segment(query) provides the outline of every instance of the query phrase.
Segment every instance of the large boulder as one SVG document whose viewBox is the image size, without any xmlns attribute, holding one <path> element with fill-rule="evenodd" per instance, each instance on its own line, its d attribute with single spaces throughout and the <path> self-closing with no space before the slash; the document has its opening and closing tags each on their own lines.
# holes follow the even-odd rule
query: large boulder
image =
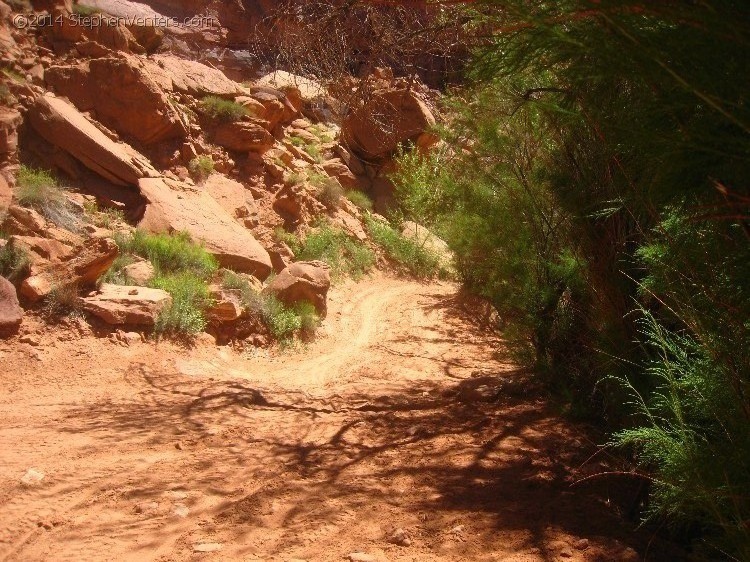
<svg viewBox="0 0 750 562">
<path fill-rule="evenodd" d="M 6 337 L 16 332 L 22 323 L 23 317 L 23 309 L 20 307 L 15 287 L 12 283 L 3 277 L 0 277 L 0 337 Z"/>
<path fill-rule="evenodd" d="M 230 150 L 241 152 L 257 152 L 262 153 L 270 149 L 274 144 L 275 140 L 269 131 L 260 124 L 250 121 L 240 121 L 220 124 L 214 133 L 213 142 Z"/>
<path fill-rule="evenodd" d="M 48 296 L 53 290 L 63 287 L 92 285 L 111 267 L 119 252 L 117 245 L 113 240 L 106 238 L 91 238 L 77 248 L 73 256 L 65 262 L 52 262 L 43 267 L 35 274 L 25 280 L 21 286 L 21 294 L 34 303 Z"/>
<path fill-rule="evenodd" d="M 153 326 L 161 312 L 172 304 L 172 297 L 165 290 L 141 287 L 121 286 L 109 284 L 103 284 L 96 294 L 81 299 L 82 308 L 111 325 L 130 325 Z"/>
<path fill-rule="evenodd" d="M 226 77 L 221 71 L 198 62 L 179 58 L 172 55 L 156 55 L 151 59 L 144 61 L 149 72 L 155 81 L 166 91 L 175 91 L 189 94 L 198 97 L 213 95 L 228 98 L 232 98 L 248 93 L 242 86 Z"/>
<path fill-rule="evenodd" d="M 88 168 L 117 185 L 136 185 L 139 179 L 147 177 L 156 177 L 160 175 L 145 157 L 126 144 L 116 142 L 107 136 L 70 103 L 50 95 L 39 96 L 29 112 L 29 116 L 32 127 L 47 141 L 70 154 Z"/>
<path fill-rule="evenodd" d="M 362 158 L 370 161 L 383 159 L 393 155 L 401 144 L 412 143 L 425 147 L 436 140 L 429 130 L 435 123 L 435 119 L 429 108 L 413 91 L 398 89 L 390 89 L 377 92 L 364 104 L 352 110 L 344 120 L 342 126 L 342 136 L 349 148 Z"/>
<path fill-rule="evenodd" d="M 245 188 L 242 184 L 221 174 L 213 174 L 201 185 L 223 209 L 232 216 L 238 219 L 244 219 L 257 212 L 257 210 L 251 192 Z"/>
<path fill-rule="evenodd" d="M 67 97 L 82 111 L 95 110 L 99 121 L 120 133 L 132 137 L 146 145 L 176 138 L 185 138 L 187 130 L 173 104 L 147 70 L 144 63 L 132 56 L 121 57 L 96 59 L 74 66 L 58 66 L 47 69 L 45 76 L 47 83 L 58 93 Z"/>
<path fill-rule="evenodd" d="M 274 295 L 286 304 L 290 306 L 303 301 L 311 302 L 320 316 L 325 317 L 327 313 L 327 294 L 330 287 L 330 267 L 325 263 L 317 261 L 293 263 L 285 269 L 264 289 L 264 293 Z"/>
<path fill-rule="evenodd" d="M 265 279 L 272 270 L 271 260 L 268 254 L 247 229 L 243 228 L 208 192 L 190 185 L 166 178 L 147 178 L 138 182 L 141 192 L 148 202 L 145 213 L 139 226 L 151 232 L 163 232 L 186 231 L 194 239 L 203 243 L 208 251 L 214 255 L 222 266 L 233 270 L 249 272 L 261 279 Z"/>
</svg>

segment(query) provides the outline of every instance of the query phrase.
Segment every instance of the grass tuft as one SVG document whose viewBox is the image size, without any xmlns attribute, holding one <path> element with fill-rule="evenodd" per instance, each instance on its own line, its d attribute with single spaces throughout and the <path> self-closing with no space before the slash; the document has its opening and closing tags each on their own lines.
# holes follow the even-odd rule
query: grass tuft
<svg viewBox="0 0 750 562">
<path fill-rule="evenodd" d="M 203 98 L 201 106 L 204 113 L 211 118 L 223 122 L 233 122 L 238 121 L 249 114 L 245 107 L 238 103 L 215 96 L 208 96 Z"/>
<path fill-rule="evenodd" d="M 347 276 L 357 279 L 370 270 L 375 263 L 375 255 L 369 248 L 362 243 L 350 237 L 346 233 L 327 224 L 323 223 L 315 231 L 311 232 L 299 246 L 295 252 L 297 259 L 302 260 L 319 260 L 328 264 L 331 268 L 332 275 L 335 279 Z"/>
<path fill-rule="evenodd" d="M 412 274 L 420 278 L 431 278 L 441 274 L 441 262 L 440 257 L 423 247 L 413 240 L 404 237 L 390 225 L 376 220 L 370 217 L 366 217 L 365 221 L 368 230 L 374 242 L 382 247 L 388 257 L 405 268 Z"/>
<path fill-rule="evenodd" d="M 371 212 L 373 211 L 373 201 L 363 192 L 355 189 L 347 192 L 346 196 L 355 206 L 364 211 Z"/>
<path fill-rule="evenodd" d="M 213 174 L 215 168 L 215 164 L 212 157 L 209 155 L 200 155 L 190 161 L 188 165 L 188 170 L 193 178 L 199 181 L 203 181 Z"/>
<path fill-rule="evenodd" d="M 0 276 L 4 277 L 12 282 L 18 282 L 27 276 L 30 270 L 31 263 L 28 255 L 24 250 L 16 247 L 9 243 L 0 249 Z"/>
<path fill-rule="evenodd" d="M 76 231 L 80 228 L 81 218 L 72 203 L 66 196 L 64 190 L 59 187 L 56 180 L 49 171 L 32 168 L 22 165 L 19 171 L 17 182 L 16 194 L 20 205 L 34 209 L 56 225 L 71 231 Z"/>
</svg>

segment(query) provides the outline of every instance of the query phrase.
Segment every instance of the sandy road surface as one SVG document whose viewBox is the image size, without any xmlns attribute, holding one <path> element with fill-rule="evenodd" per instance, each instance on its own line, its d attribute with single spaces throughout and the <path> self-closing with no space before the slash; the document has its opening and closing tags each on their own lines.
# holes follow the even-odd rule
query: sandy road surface
<svg viewBox="0 0 750 562">
<path fill-rule="evenodd" d="M 125 347 L 72 328 L 23 336 L 0 345 L 0 560 L 26 561 L 183 560 L 344 560 L 352 552 L 370 553 L 374 560 L 447 561 L 641 560 L 650 536 L 636 533 L 618 517 L 618 504 L 605 488 L 569 484 L 583 473 L 571 474 L 594 450 L 584 431 L 557 416 L 523 374 L 504 361 L 499 336 L 478 326 L 451 284 L 427 285 L 379 276 L 332 290 L 329 316 L 316 342 L 292 351 L 240 355 L 229 349 L 202 345 L 188 351 L 172 344 L 143 343 Z M 45 476 L 42 481 L 26 485 L 20 482 L 31 468 Z M 397 528 L 409 546 L 390 541 Z M 658 553 L 653 543 L 649 548 L 651 560 L 669 559 Z"/>
</svg>

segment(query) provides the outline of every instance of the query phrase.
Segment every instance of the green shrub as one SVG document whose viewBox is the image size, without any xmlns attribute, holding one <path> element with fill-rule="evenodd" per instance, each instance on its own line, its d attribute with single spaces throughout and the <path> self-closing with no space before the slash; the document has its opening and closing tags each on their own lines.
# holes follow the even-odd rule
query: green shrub
<svg viewBox="0 0 750 562">
<path fill-rule="evenodd" d="M 12 282 L 16 282 L 22 280 L 29 272 L 31 264 L 29 257 L 25 251 L 10 244 L 6 244 L 3 248 L 0 248 L 0 276 L 4 277 Z"/>
<path fill-rule="evenodd" d="M 366 217 L 366 226 L 374 242 L 382 247 L 388 257 L 397 263 L 405 267 L 409 272 L 418 277 L 425 278 L 435 277 L 441 273 L 441 258 L 425 248 L 412 239 L 406 238 L 388 224 L 369 217 Z"/>
<path fill-rule="evenodd" d="M 361 191 L 354 189 L 346 192 L 346 197 L 356 206 L 360 209 L 364 211 L 371 212 L 373 211 L 373 202 L 368 196 L 368 195 Z"/>
<path fill-rule="evenodd" d="M 318 199 L 329 211 L 333 211 L 339 207 L 344 194 L 344 190 L 338 180 L 334 178 L 327 177 L 327 178 L 316 182 L 316 194 Z"/>
<path fill-rule="evenodd" d="M 246 108 L 240 104 L 230 100 L 226 100 L 216 96 L 208 96 L 203 98 L 201 105 L 204 114 L 215 120 L 223 122 L 232 122 L 239 121 L 248 114 Z"/>
<path fill-rule="evenodd" d="M 193 178 L 199 181 L 203 181 L 212 175 L 215 169 L 215 164 L 212 157 L 209 155 L 200 155 L 190 161 L 188 165 L 188 169 Z"/>
<path fill-rule="evenodd" d="M 272 296 L 263 296 L 262 311 L 263 318 L 274 338 L 280 341 L 284 341 L 292 338 L 294 334 L 302 328 L 302 319 L 295 311 L 288 308 L 280 301 Z"/>
<path fill-rule="evenodd" d="M 296 147 L 301 148 L 305 147 L 307 143 L 306 142 L 305 140 L 300 137 L 295 135 L 292 135 L 288 137 L 289 144 L 290 143 Z"/>
<path fill-rule="evenodd" d="M 302 148 L 315 162 L 319 164 L 323 162 L 324 160 L 321 150 L 319 146 L 315 144 L 307 144 Z"/>
<path fill-rule="evenodd" d="M 218 269 L 218 264 L 213 256 L 206 251 L 203 247 L 192 242 L 189 234 L 184 232 L 172 234 L 151 234 L 137 229 L 129 236 L 115 238 L 122 253 L 130 253 L 149 260 L 154 267 L 157 274 L 176 273 L 189 273 L 205 280 L 213 276 Z"/>
<path fill-rule="evenodd" d="M 375 257 L 372 251 L 362 243 L 353 239 L 341 230 L 324 223 L 307 235 L 296 254 L 297 260 L 321 260 L 330 266 L 334 279 L 348 275 L 356 279 L 371 269 L 375 262 Z"/>
<path fill-rule="evenodd" d="M 32 168 L 22 165 L 20 168 L 17 180 L 16 195 L 20 205 L 34 209 L 58 226 L 73 231 L 80 229 L 80 216 L 71 202 L 65 195 L 65 191 L 58 186 L 57 182 L 50 172 L 43 170 Z"/>
<path fill-rule="evenodd" d="M 299 238 L 296 234 L 288 232 L 281 227 L 277 227 L 274 231 L 274 238 L 279 242 L 286 244 L 292 251 L 296 256 L 301 250 L 301 242 Z"/>
<path fill-rule="evenodd" d="M 303 301 L 295 304 L 292 308 L 293 312 L 300 318 L 300 329 L 303 334 L 310 335 L 314 333 L 320 322 L 320 318 L 313 304 L 307 301 Z"/>
<path fill-rule="evenodd" d="M 207 284 L 204 278 L 189 271 L 183 271 L 178 273 L 160 274 L 149 283 L 151 287 L 164 290 L 172 296 L 173 302 L 158 316 L 155 328 L 156 334 L 171 334 L 189 336 L 195 335 L 205 330 L 207 323 L 205 313 L 206 309 L 212 304 Z"/>
<path fill-rule="evenodd" d="M 116 235 L 115 239 L 121 252 L 110 271 L 101 279 L 103 281 L 127 285 L 130 281 L 122 270 L 127 265 L 133 262 L 133 255 L 149 260 L 155 269 L 155 278 L 149 282 L 149 286 L 167 291 L 172 296 L 173 304 L 160 314 L 155 327 L 155 333 L 188 336 L 192 336 L 204 330 L 207 324 L 205 311 L 212 304 L 209 294 L 208 283 L 218 269 L 218 262 L 203 247 L 192 242 L 188 233 L 164 234 L 150 234 L 137 229 L 132 235 Z"/>
</svg>

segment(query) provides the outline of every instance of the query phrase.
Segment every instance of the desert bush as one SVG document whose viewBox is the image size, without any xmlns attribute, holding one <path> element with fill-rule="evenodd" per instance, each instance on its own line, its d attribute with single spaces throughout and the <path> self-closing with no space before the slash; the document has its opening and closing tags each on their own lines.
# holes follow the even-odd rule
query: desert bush
<svg viewBox="0 0 750 562">
<path fill-rule="evenodd" d="M 356 206 L 360 209 L 367 212 L 373 212 L 373 201 L 363 192 L 356 189 L 353 189 L 346 192 L 346 197 Z"/>
<path fill-rule="evenodd" d="M 389 224 L 367 217 L 366 225 L 374 243 L 382 247 L 388 257 L 405 268 L 412 274 L 421 278 L 430 278 L 439 275 L 441 270 L 439 257 L 425 248 L 414 240 L 406 238 Z"/>
<path fill-rule="evenodd" d="M 320 146 L 313 144 L 306 144 L 303 149 L 316 163 L 321 164 L 324 160 L 322 152 Z"/>
<path fill-rule="evenodd" d="M 43 170 L 32 168 L 22 165 L 19 171 L 17 180 L 16 195 L 20 205 L 34 209 L 40 213 L 46 218 L 58 226 L 76 232 L 81 226 L 81 218 L 73 205 L 50 172 Z"/>
<path fill-rule="evenodd" d="M 278 241 L 287 245 L 292 251 L 296 255 L 300 252 L 301 248 L 301 242 L 299 237 L 294 233 L 289 232 L 281 227 L 277 227 L 274 231 L 274 239 Z"/>
<path fill-rule="evenodd" d="M 110 271 L 103 279 L 112 282 L 128 282 L 121 269 L 128 264 L 129 256 L 138 256 L 149 260 L 155 269 L 155 278 L 149 282 L 149 286 L 167 291 L 172 297 L 173 301 L 171 306 L 162 311 L 155 326 L 155 333 L 190 337 L 204 330 L 207 324 L 205 313 L 211 302 L 209 294 L 208 284 L 218 269 L 218 264 L 213 256 L 201 246 L 192 242 L 188 233 L 164 234 L 151 234 L 137 230 L 130 235 L 117 235 L 115 239 L 122 253 Z"/>
<path fill-rule="evenodd" d="M 49 317 L 83 317 L 83 309 L 81 301 L 79 297 L 79 289 L 77 284 L 61 283 L 52 289 L 45 299 L 43 307 L 43 313 Z"/>
<path fill-rule="evenodd" d="M 115 237 L 122 253 L 130 253 L 149 260 L 154 267 L 157 273 L 191 273 L 205 280 L 210 278 L 218 269 L 218 264 L 213 256 L 201 246 L 192 242 L 190 235 L 184 232 L 172 234 L 152 234 L 136 229 L 131 235 Z"/>
<path fill-rule="evenodd" d="M 295 304 L 292 308 L 293 312 L 300 318 L 300 331 L 305 335 L 312 335 L 317 328 L 320 322 L 320 318 L 313 304 L 307 301 L 303 301 Z"/>
<path fill-rule="evenodd" d="M 93 7 L 88 6 L 79 4 L 78 2 L 73 5 L 73 13 L 76 15 L 86 17 L 91 16 L 103 13 L 100 9 Z"/>
<path fill-rule="evenodd" d="M 149 284 L 154 288 L 161 289 L 169 293 L 173 300 L 172 304 L 159 315 L 155 327 L 155 334 L 172 334 L 184 336 L 193 336 L 205 330 L 207 324 L 205 312 L 212 302 L 209 293 L 208 286 L 204 278 L 190 271 L 181 271 L 183 272 L 157 275 Z"/>
<path fill-rule="evenodd" d="M 188 162 L 188 170 L 193 178 L 199 181 L 203 181 L 212 175 L 215 168 L 215 164 L 212 157 L 209 155 L 200 155 Z"/>
<path fill-rule="evenodd" d="M 240 104 L 230 100 L 226 100 L 216 96 L 205 96 L 201 103 L 201 108 L 204 114 L 212 119 L 223 122 L 230 122 L 239 121 L 248 114 L 246 108 Z"/>
<path fill-rule="evenodd" d="M 339 181 L 336 179 L 320 173 L 312 173 L 308 175 L 308 180 L 312 186 L 316 188 L 316 196 L 321 203 L 330 211 L 337 209 L 340 205 L 341 199 L 344 195 L 344 190 Z"/>
<path fill-rule="evenodd" d="M 372 251 L 362 243 L 350 237 L 344 232 L 325 223 L 321 223 L 316 229 L 309 233 L 300 246 L 299 251 L 295 253 L 297 260 L 320 260 L 330 265 L 333 278 L 336 279 L 347 276 L 357 279 L 372 268 L 375 263 L 375 257 Z"/>
<path fill-rule="evenodd" d="M 12 282 L 17 282 L 23 279 L 29 272 L 31 264 L 29 257 L 25 251 L 10 244 L 6 244 L 4 247 L 0 248 L 0 276 L 4 277 Z"/>
</svg>

